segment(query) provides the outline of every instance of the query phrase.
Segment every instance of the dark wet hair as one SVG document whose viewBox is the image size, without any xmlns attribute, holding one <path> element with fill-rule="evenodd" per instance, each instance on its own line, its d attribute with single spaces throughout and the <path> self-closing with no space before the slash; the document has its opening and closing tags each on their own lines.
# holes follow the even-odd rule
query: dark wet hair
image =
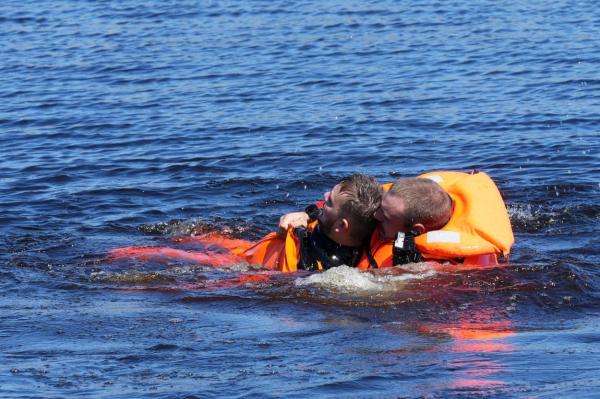
<svg viewBox="0 0 600 399">
<path fill-rule="evenodd" d="M 364 242 L 369 238 L 377 223 L 374 215 L 381 203 L 382 189 L 374 177 L 357 173 L 343 178 L 339 184 L 340 189 L 339 193 L 345 197 L 345 201 L 341 207 L 341 216 L 348 218 L 351 222 L 351 227 L 350 234 L 353 238 Z"/>
<path fill-rule="evenodd" d="M 436 230 L 441 228 L 448 223 L 452 213 L 452 201 L 449 195 L 442 187 L 432 180 L 427 178 L 403 178 L 395 182 L 389 190 L 389 194 L 397 196 L 403 200 L 406 220 L 407 222 L 406 231 L 410 231 L 413 225 L 419 223 L 423 225 L 427 231 Z"/>
</svg>

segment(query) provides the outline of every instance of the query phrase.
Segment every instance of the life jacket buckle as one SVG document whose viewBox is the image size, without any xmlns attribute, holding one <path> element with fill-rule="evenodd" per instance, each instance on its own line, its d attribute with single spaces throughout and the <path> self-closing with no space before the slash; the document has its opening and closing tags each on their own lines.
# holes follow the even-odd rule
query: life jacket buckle
<svg viewBox="0 0 600 399">
<path fill-rule="evenodd" d="M 409 263 L 414 263 L 419 262 L 423 260 L 422 254 L 417 250 L 415 242 L 415 235 L 411 233 L 407 233 L 399 232 L 396 237 L 394 242 L 393 253 L 393 265 L 401 265 Z"/>
</svg>

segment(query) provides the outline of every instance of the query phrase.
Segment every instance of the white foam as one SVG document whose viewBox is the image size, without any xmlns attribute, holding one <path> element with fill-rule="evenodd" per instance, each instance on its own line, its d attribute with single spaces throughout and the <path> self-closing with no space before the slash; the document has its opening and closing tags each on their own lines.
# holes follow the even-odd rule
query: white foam
<svg viewBox="0 0 600 399">
<path fill-rule="evenodd" d="M 538 209 L 533 210 L 531 204 L 525 204 L 523 205 L 517 205 L 509 206 L 507 209 L 510 217 L 514 219 L 518 219 L 526 221 L 531 221 L 536 219 L 537 215 L 540 210 Z"/>
<path fill-rule="evenodd" d="M 330 269 L 321 273 L 316 273 L 306 277 L 295 279 L 295 286 L 309 286 L 313 285 L 338 290 L 350 292 L 379 292 L 400 290 L 408 281 L 423 279 L 434 275 L 435 271 L 420 264 L 415 264 L 415 268 L 406 273 L 400 274 L 388 274 L 387 271 L 392 269 L 387 269 L 384 274 L 361 271 L 344 265 Z"/>
</svg>

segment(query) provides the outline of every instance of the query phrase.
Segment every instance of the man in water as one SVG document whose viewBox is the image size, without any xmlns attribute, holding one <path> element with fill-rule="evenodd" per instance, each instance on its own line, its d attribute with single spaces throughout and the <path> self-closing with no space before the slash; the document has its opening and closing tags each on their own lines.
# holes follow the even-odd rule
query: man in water
<svg viewBox="0 0 600 399">
<path fill-rule="evenodd" d="M 111 251 L 112 257 L 173 258 L 196 262 L 204 265 L 223 266 L 245 261 L 251 264 L 260 264 L 269 269 L 290 272 L 301 270 L 322 270 L 341 265 L 357 266 L 364 248 L 377 224 L 374 215 L 381 203 L 381 187 L 373 177 L 361 174 L 353 174 L 345 178 L 324 195 L 324 200 L 320 207 L 312 206 L 307 209 L 308 213 L 302 212 L 302 223 L 287 224 L 278 232 L 271 233 L 255 243 L 239 240 L 229 239 L 220 235 L 208 235 L 193 237 L 192 240 L 207 247 L 217 246 L 228 251 L 228 253 L 215 253 L 199 251 L 189 251 L 168 247 L 130 247 L 118 248 Z"/>
<path fill-rule="evenodd" d="M 284 217 L 280 220 L 280 228 L 278 232 L 269 234 L 252 247 L 238 254 L 247 261 L 254 264 L 259 263 L 269 268 L 284 271 L 309 270 L 321 270 L 341 265 L 356 266 L 362 255 L 363 249 L 377 223 L 374 215 L 381 203 L 381 188 L 373 177 L 361 174 L 354 174 L 345 178 L 324 195 L 324 199 L 321 207 L 311 206 L 307 208 L 307 212 L 299 212 L 292 214 L 302 218 L 301 222 L 297 222 L 282 224 Z"/>
</svg>

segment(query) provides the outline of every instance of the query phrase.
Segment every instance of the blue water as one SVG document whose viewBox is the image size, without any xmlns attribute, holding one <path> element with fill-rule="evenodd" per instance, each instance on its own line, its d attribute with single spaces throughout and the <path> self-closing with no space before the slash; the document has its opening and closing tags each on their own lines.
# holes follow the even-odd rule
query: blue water
<svg viewBox="0 0 600 399">
<path fill-rule="evenodd" d="M 8 1 L 0 3 L 0 309 L 0 397 L 12 398 L 87 397 L 103 398 L 286 397 L 454 397 L 593 398 L 600 387 L 600 238 L 600 51 L 600 14 L 596 2 L 418 1 L 101 1 Z M 253 240 L 273 229 L 280 215 L 311 203 L 345 175 L 357 171 L 374 175 L 382 182 L 437 169 L 484 170 L 496 180 L 505 198 L 517 238 L 508 267 L 432 275 L 420 269 L 392 270 L 382 275 L 343 268 L 320 275 L 276 275 L 268 283 L 230 284 L 241 274 L 262 272 L 244 265 L 218 270 L 184 262 L 108 261 L 107 250 L 124 245 L 171 245 L 174 238 L 214 230 Z"/>
</svg>

